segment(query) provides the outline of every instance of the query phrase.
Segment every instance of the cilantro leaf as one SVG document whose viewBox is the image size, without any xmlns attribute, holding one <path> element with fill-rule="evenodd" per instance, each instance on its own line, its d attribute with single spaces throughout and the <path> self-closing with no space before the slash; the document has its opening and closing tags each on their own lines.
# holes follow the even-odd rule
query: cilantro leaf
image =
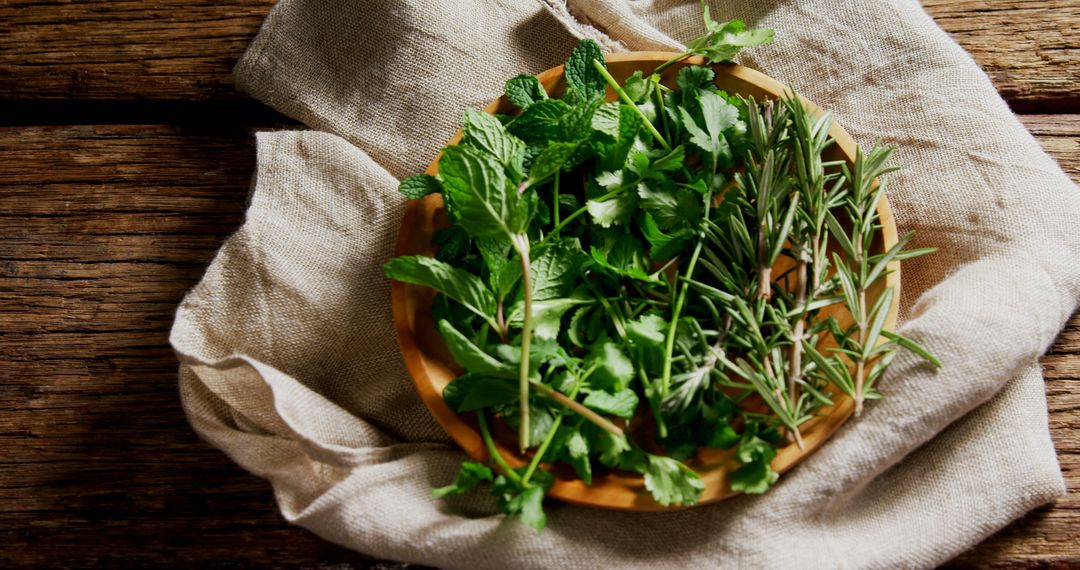
<svg viewBox="0 0 1080 570">
<path fill-rule="evenodd" d="M 410 199 L 419 199 L 424 197 L 429 194 L 442 192 L 442 188 L 437 178 L 427 174 L 416 174 L 408 177 L 401 181 L 398 188 L 399 192 Z"/>
<path fill-rule="evenodd" d="M 771 463 L 777 454 L 774 445 L 758 436 L 759 424 L 751 421 L 746 427 L 738 447 L 736 456 L 743 465 L 738 469 L 731 473 L 730 484 L 732 490 L 739 491 L 749 494 L 759 494 L 768 490 L 778 479 L 779 475 L 771 469 Z"/>
<path fill-rule="evenodd" d="M 384 265 L 384 271 L 387 276 L 398 281 L 430 287 L 458 302 L 496 328 L 497 324 L 491 315 L 495 312 L 496 305 L 495 298 L 480 278 L 462 269 L 456 268 L 448 264 L 426 256 L 405 256 L 391 260 Z"/>
<path fill-rule="evenodd" d="M 675 258 L 680 254 L 685 246 L 690 243 L 694 235 L 692 228 L 684 226 L 668 234 L 663 233 L 659 226 L 651 215 L 646 214 L 642 219 L 641 229 L 643 235 L 650 244 L 649 257 L 655 261 L 663 261 Z"/>
<path fill-rule="evenodd" d="M 586 485 L 591 485 L 592 481 L 592 474 L 591 463 L 589 459 L 589 447 L 588 442 L 580 430 L 574 429 L 565 443 L 565 456 L 572 467 L 580 478 L 584 481 Z"/>
<path fill-rule="evenodd" d="M 606 340 L 594 345 L 586 361 L 587 366 L 599 366 L 589 378 L 588 383 L 591 388 L 599 390 L 618 391 L 626 388 L 634 376 L 634 367 L 632 362 L 615 342 Z"/>
<path fill-rule="evenodd" d="M 591 391 L 583 401 L 584 405 L 596 411 L 627 419 L 633 416 L 639 402 L 638 396 L 632 389 L 623 389 L 613 394 L 603 391 Z"/>
<path fill-rule="evenodd" d="M 548 99 L 548 96 L 538 78 L 532 75 L 522 74 L 508 80 L 505 85 L 505 92 L 508 99 L 514 104 L 523 109 L 530 107 L 534 103 Z"/>
<path fill-rule="evenodd" d="M 704 117 L 703 126 L 683 107 L 678 108 L 683 126 L 690 134 L 690 142 L 705 152 L 717 163 L 722 158 L 731 159 L 731 151 L 727 141 L 723 135 L 723 130 L 732 126 L 738 121 L 738 110 L 721 96 L 714 92 L 703 90 L 700 94 L 700 103 Z"/>
<path fill-rule="evenodd" d="M 697 473 L 682 463 L 669 457 L 648 455 L 648 462 L 644 476 L 645 486 L 657 502 L 664 506 L 675 504 L 684 505 L 691 505 L 696 503 L 704 489 L 704 485 Z"/>
<path fill-rule="evenodd" d="M 441 498 L 453 495 L 461 494 L 475 487 L 483 481 L 493 481 L 493 474 L 490 468 L 482 464 L 474 462 L 463 462 L 459 471 L 450 485 L 432 490 L 432 496 L 436 498 Z"/>
<path fill-rule="evenodd" d="M 595 200 L 588 200 L 586 204 L 587 211 L 596 223 L 605 228 L 615 225 L 622 225 L 629 221 L 636 209 L 638 200 L 637 195 L 632 192 L 621 192 L 603 201 Z"/>
<path fill-rule="evenodd" d="M 527 206 L 515 189 L 510 186 L 502 165 L 492 156 L 463 145 L 458 145 L 445 148 L 439 163 L 439 176 L 442 182 L 449 212 L 456 221 L 469 220 L 461 226 L 475 237 L 503 237 L 522 233 L 529 222 Z"/>
<path fill-rule="evenodd" d="M 572 52 L 564 67 L 564 73 L 567 83 L 585 98 L 604 95 L 606 83 L 605 78 L 594 68 L 593 59 L 604 63 L 604 56 L 600 46 L 592 39 L 582 39 Z"/>
</svg>

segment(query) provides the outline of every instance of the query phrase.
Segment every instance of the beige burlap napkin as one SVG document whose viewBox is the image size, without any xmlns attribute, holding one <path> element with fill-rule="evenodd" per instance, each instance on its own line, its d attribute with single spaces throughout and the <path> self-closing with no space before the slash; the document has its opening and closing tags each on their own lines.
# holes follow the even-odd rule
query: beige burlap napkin
<svg viewBox="0 0 1080 570">
<path fill-rule="evenodd" d="M 580 36 L 595 37 L 610 49 L 674 49 L 701 30 L 696 0 L 285 0 L 276 7 L 236 71 L 241 88 L 318 131 L 260 133 L 257 170 L 245 225 L 223 246 L 204 278 L 180 306 L 171 340 L 182 361 L 180 383 L 184 405 L 196 430 L 248 470 L 271 481 L 284 517 L 330 540 L 379 557 L 461 568 L 539 567 L 927 567 L 947 560 L 1029 510 L 1061 495 L 1065 490 L 1047 427 L 1044 388 L 1036 358 L 1049 346 L 1080 298 L 1080 192 L 1013 117 L 984 74 L 912 0 L 710 2 L 717 20 L 737 17 L 778 30 L 776 44 L 747 52 L 742 62 L 796 87 L 832 111 L 862 145 L 878 138 L 901 147 L 889 195 L 901 230 L 918 230 L 918 246 L 937 246 L 941 253 L 904 263 L 902 331 L 927 346 L 946 364 L 939 372 L 904 354 L 880 385 L 886 395 L 766 494 L 676 512 L 635 514 L 552 504 L 548 529 L 540 536 L 495 514 L 494 501 L 480 491 L 448 501 L 431 499 L 430 488 L 450 481 L 462 457 L 417 399 L 392 334 L 388 284 L 380 267 L 390 257 L 403 206 L 395 179 L 421 170 L 456 128 L 465 106 L 478 106 L 499 95 L 504 79 L 520 72 L 537 72 L 562 62 Z"/>
</svg>

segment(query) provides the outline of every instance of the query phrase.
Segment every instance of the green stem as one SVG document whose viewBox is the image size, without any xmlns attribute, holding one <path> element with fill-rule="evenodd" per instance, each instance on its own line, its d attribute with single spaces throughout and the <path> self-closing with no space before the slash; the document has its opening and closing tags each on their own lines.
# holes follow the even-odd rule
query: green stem
<svg viewBox="0 0 1080 570">
<path fill-rule="evenodd" d="M 477 415 L 483 441 L 490 457 L 508 478 L 520 485 L 522 481 L 521 477 L 508 465 L 503 457 L 496 447 L 490 432 L 484 411 L 478 410 Z"/>
<path fill-rule="evenodd" d="M 688 57 L 695 52 L 688 50 L 681 54 L 661 64 L 661 65 L 654 69 L 653 74 L 658 74 L 671 65 Z"/>
<path fill-rule="evenodd" d="M 696 245 L 686 269 L 685 277 L 678 291 L 675 300 L 665 345 L 665 354 L 660 389 L 660 398 L 666 395 L 670 387 L 673 354 L 678 323 L 685 301 L 697 262 L 698 262 L 704 241 L 704 229 L 699 234 Z M 708 219 L 712 201 L 711 179 L 710 187 L 705 200 L 704 218 Z"/>
<path fill-rule="evenodd" d="M 556 228 L 561 229 L 560 222 L 560 205 L 559 200 L 561 172 L 556 171 L 553 186 L 553 218 Z M 553 233 L 557 234 L 557 230 Z"/>
<path fill-rule="evenodd" d="M 669 144 L 650 121 L 628 95 L 625 91 L 609 73 L 603 63 L 598 60 L 593 60 L 594 66 L 605 79 L 609 85 L 619 96 L 628 105 L 641 117 L 645 125 L 658 142 L 667 150 L 671 149 Z"/>
<path fill-rule="evenodd" d="M 547 435 L 529 464 L 522 478 L 522 484 L 527 485 L 551 443 L 565 416 L 565 411 L 560 411 Z M 600 365 L 595 365 L 587 371 L 583 375 L 579 376 L 575 385 L 568 397 L 572 400 L 575 399 L 585 379 L 593 373 Z"/>
<path fill-rule="evenodd" d="M 520 404 L 519 447 L 522 454 L 529 446 L 530 422 L 529 397 L 530 349 L 533 319 L 532 310 L 532 298 L 529 251 L 529 242 L 527 237 L 523 235 L 515 235 L 511 240 L 518 253 L 522 268 L 522 285 L 524 312 L 521 341 L 521 360 L 519 368 L 519 394 Z"/>
<path fill-rule="evenodd" d="M 604 430 L 618 437 L 624 437 L 624 431 L 605 418 L 565 395 L 542 383 L 533 382 L 532 387 L 537 393 L 554 401 L 573 411 L 587 420 Z"/>
<path fill-rule="evenodd" d="M 538 246 L 543 245 L 550 237 L 555 236 L 572 221 L 587 211 L 587 206 L 583 206 L 576 210 L 560 222 L 558 222 L 546 236 L 539 242 Z M 626 190 L 629 187 L 620 186 L 615 189 L 593 200 L 602 202 L 615 196 Z"/>
</svg>

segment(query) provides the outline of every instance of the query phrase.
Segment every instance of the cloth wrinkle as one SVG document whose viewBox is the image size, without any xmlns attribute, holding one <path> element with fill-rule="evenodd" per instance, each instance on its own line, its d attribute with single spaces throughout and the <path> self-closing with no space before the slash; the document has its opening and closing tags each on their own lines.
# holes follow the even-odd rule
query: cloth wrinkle
<svg viewBox="0 0 1080 570">
<path fill-rule="evenodd" d="M 195 431 L 241 466 L 270 481 L 284 518 L 335 543 L 378 557 L 450 568 L 684 568 L 689 566 L 923 568 L 943 563 L 1030 510 L 1064 494 L 1064 483 L 1048 428 L 1044 382 L 1037 362 L 1080 299 L 1080 243 L 1080 192 L 1015 118 L 968 54 L 947 36 L 914 0 L 709 0 L 713 16 L 777 29 L 776 42 L 743 53 L 739 60 L 789 85 L 825 109 L 866 149 L 876 139 L 899 146 L 887 192 L 900 232 L 917 230 L 911 247 L 939 247 L 936 254 L 903 262 L 900 330 L 923 344 L 945 364 L 940 371 L 902 352 L 879 385 L 884 394 L 766 493 L 678 511 L 647 513 L 604 511 L 550 501 L 548 527 L 542 535 L 502 516 L 485 489 L 439 501 L 430 489 L 450 483 L 465 456 L 422 405 L 397 349 L 383 264 L 391 258 L 405 205 L 396 180 L 422 171 L 459 125 L 464 107 L 479 107 L 501 94 L 506 78 L 560 66 L 581 37 L 593 38 L 608 50 L 675 50 L 703 31 L 698 3 L 678 0 L 377 0 L 280 0 L 235 70 L 237 87 L 314 130 L 262 132 L 257 135 L 257 164 L 246 218 L 180 305 L 170 340 L 180 359 L 180 398 Z M 864 34 L 868 21 L 881 33 Z"/>
</svg>

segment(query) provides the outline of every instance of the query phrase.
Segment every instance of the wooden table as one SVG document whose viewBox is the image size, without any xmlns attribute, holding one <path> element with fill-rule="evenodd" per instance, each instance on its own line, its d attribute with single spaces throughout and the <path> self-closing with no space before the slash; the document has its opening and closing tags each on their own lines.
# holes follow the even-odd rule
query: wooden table
<svg viewBox="0 0 1080 570">
<path fill-rule="evenodd" d="M 392 567 L 330 544 L 285 523 L 277 513 L 269 485 L 243 471 L 195 436 L 178 406 L 175 361 L 166 339 L 176 304 L 197 280 L 221 242 L 240 225 L 254 163 L 253 130 L 291 122 L 233 90 L 230 71 L 273 3 L 268 0 L 78 0 L 0 0 L 0 236 L 0 566 L 174 565 Z M 1022 120 L 1076 181 L 1080 176 L 1080 1 L 1009 0 L 993 1 L 925 0 L 926 8 L 984 67 Z M 1080 317 L 1075 316 L 1044 359 L 1054 440 L 1072 492 L 1054 506 L 1042 507 L 960 557 L 954 564 L 1003 567 L 1080 565 L 1080 394 Z"/>
</svg>

